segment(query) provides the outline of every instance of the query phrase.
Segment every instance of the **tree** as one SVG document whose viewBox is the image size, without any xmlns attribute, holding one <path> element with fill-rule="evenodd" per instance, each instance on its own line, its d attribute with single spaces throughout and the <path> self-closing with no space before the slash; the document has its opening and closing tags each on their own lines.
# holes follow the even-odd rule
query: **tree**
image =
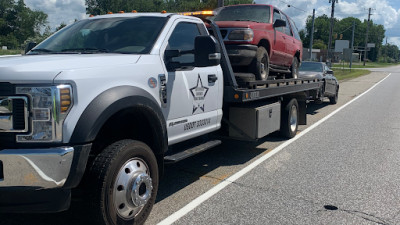
<svg viewBox="0 0 400 225">
<path fill-rule="evenodd" d="M 335 40 L 341 39 L 350 41 L 352 36 L 352 27 L 354 21 L 355 23 L 355 31 L 354 44 L 355 48 L 363 49 L 365 45 L 365 37 L 368 20 L 364 20 L 362 23 L 359 19 L 352 17 L 348 17 L 341 20 L 335 19 L 335 24 L 332 41 L 332 46 L 334 46 Z M 369 36 L 368 43 L 375 43 L 375 48 L 371 48 L 368 54 L 368 58 L 374 61 L 377 60 L 381 51 L 382 43 L 384 37 L 385 31 L 384 26 L 375 24 L 370 20 Z M 323 47 L 328 45 L 329 37 L 329 32 L 330 20 L 327 15 L 323 15 L 316 18 L 315 17 L 314 40 L 320 40 L 316 45 L 314 41 L 314 46 L 319 46 Z M 304 36 L 302 36 L 303 46 L 309 46 L 311 26 L 312 26 L 312 17 L 310 16 L 307 18 L 305 30 L 303 32 Z"/>
<path fill-rule="evenodd" d="M 383 46 L 382 47 L 382 54 L 379 61 L 384 62 L 389 62 L 387 63 L 395 62 L 399 62 L 400 60 L 400 51 L 397 45 L 387 44 Z"/>
<path fill-rule="evenodd" d="M 33 38 L 36 36 L 41 36 L 41 30 L 46 27 L 47 21 L 47 15 L 41 11 L 34 11 L 28 8 L 25 4 L 23 0 L 13 1 L 15 0 L 0 0 L 0 44 L 8 46 L 10 48 L 17 48 L 24 44 L 28 38 Z"/>
</svg>

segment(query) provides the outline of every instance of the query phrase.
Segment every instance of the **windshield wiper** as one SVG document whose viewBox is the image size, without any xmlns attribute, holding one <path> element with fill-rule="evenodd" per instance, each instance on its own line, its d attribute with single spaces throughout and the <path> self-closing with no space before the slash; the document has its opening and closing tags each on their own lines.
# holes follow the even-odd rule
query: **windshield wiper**
<svg viewBox="0 0 400 225">
<path fill-rule="evenodd" d="M 61 52 L 72 52 L 89 53 L 93 53 L 97 52 L 104 53 L 108 53 L 109 51 L 110 50 L 106 49 L 90 48 L 71 48 L 67 49 L 62 49 Z"/>
<path fill-rule="evenodd" d="M 50 53 L 54 51 L 48 49 L 42 48 L 38 48 L 36 49 L 32 49 L 31 52 L 37 52 L 40 53 L 38 52 Z"/>
</svg>

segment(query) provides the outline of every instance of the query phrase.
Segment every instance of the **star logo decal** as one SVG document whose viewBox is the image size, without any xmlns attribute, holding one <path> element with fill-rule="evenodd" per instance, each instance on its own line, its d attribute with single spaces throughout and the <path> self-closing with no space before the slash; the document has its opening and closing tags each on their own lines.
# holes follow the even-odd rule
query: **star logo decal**
<svg viewBox="0 0 400 225">
<path fill-rule="evenodd" d="M 197 85 L 194 87 L 190 89 L 190 91 L 193 97 L 195 102 L 196 102 L 194 106 L 193 104 L 193 110 L 192 114 L 194 114 L 195 113 L 197 109 L 199 109 L 204 112 L 205 108 L 204 102 L 203 104 L 201 104 L 204 100 L 209 88 L 203 86 L 200 74 L 198 74 L 198 76 Z"/>
</svg>

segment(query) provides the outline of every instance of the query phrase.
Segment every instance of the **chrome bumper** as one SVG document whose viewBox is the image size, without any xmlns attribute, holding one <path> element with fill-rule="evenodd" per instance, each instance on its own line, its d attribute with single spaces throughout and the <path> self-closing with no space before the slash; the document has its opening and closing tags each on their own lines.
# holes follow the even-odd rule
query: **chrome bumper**
<svg viewBox="0 0 400 225">
<path fill-rule="evenodd" d="M 74 147 L 57 147 L 59 148 L 39 149 L 8 149 L 0 150 L 0 187 L 33 187 L 37 189 L 41 189 L 58 188 L 63 187 L 69 175 L 73 159 L 74 151 Z"/>
</svg>

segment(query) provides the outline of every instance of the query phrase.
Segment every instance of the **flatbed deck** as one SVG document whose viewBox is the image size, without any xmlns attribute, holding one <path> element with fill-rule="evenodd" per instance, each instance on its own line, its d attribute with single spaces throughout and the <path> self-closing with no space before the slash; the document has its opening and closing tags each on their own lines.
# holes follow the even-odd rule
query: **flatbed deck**
<svg viewBox="0 0 400 225">
<path fill-rule="evenodd" d="M 323 81 L 316 79 L 283 79 L 279 80 L 257 81 L 251 82 L 247 82 L 247 85 L 253 88 L 235 88 L 232 86 L 225 86 L 224 93 L 224 101 L 232 103 L 246 102 L 282 96 L 285 95 L 294 94 L 299 92 L 315 90 L 321 87 Z"/>
</svg>

